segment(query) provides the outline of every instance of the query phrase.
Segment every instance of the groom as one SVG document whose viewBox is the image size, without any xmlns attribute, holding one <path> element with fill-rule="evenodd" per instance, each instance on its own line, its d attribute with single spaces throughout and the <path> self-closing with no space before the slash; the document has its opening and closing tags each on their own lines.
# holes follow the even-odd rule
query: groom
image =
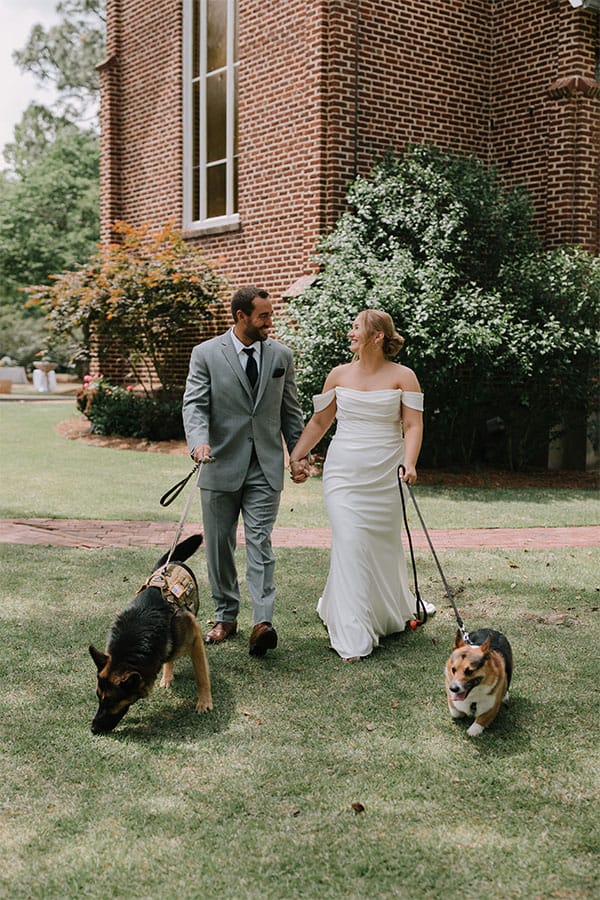
<svg viewBox="0 0 600 900">
<path fill-rule="evenodd" d="M 286 346 L 268 337 L 272 324 L 272 306 L 267 292 L 251 285 L 237 291 L 230 302 L 234 326 L 224 334 L 198 345 L 193 349 L 183 402 L 183 419 L 189 451 L 196 462 L 212 455 L 214 462 L 202 468 L 200 483 L 208 574 L 215 610 L 215 624 L 205 637 L 207 643 L 220 643 L 236 633 L 240 598 L 235 558 L 237 524 L 241 513 L 243 518 L 247 558 L 246 577 L 253 608 L 253 623 L 249 648 L 250 655 L 260 657 L 277 646 L 277 634 L 272 624 L 275 598 L 274 563 L 271 535 L 279 507 L 284 465 L 282 435 L 290 453 L 303 430 L 303 419 L 297 396 L 292 353 Z M 308 475 L 308 465 L 301 461 L 296 471 Z"/>
</svg>

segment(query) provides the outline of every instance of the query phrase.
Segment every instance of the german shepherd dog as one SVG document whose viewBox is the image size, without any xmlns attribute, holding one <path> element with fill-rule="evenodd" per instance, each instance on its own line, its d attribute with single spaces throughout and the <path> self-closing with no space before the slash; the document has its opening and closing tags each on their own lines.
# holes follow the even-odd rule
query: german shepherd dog
<svg viewBox="0 0 600 900">
<path fill-rule="evenodd" d="M 467 731 L 469 736 L 478 736 L 496 717 L 503 702 L 508 704 L 508 691 L 512 675 L 513 663 L 512 649 L 506 637 L 499 632 L 489 629 L 482 629 L 469 634 L 469 644 L 464 639 L 459 629 L 456 635 L 453 651 L 446 664 L 445 679 L 449 710 L 452 717 L 474 716 L 474 720 Z"/>
<path fill-rule="evenodd" d="M 193 572 L 183 564 L 200 546 L 203 535 L 197 534 L 179 543 L 173 551 L 173 561 L 165 567 L 169 554 L 163 555 L 156 564 L 153 574 L 140 588 L 134 601 L 118 615 L 109 632 L 106 651 L 102 653 L 90 644 L 89 651 L 97 667 L 97 694 L 99 705 L 90 729 L 94 734 L 111 732 L 125 715 L 132 704 L 150 693 L 162 665 L 161 687 L 169 687 L 173 679 L 173 660 L 186 653 L 191 656 L 197 687 L 196 713 L 201 713 L 213 708 L 209 673 L 202 633 L 196 619 L 198 607 L 198 588 Z"/>
</svg>

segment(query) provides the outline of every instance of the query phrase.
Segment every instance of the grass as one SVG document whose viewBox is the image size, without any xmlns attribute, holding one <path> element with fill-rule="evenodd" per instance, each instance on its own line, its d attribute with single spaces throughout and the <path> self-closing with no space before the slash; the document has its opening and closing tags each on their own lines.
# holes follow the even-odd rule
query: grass
<svg viewBox="0 0 600 900">
<path fill-rule="evenodd" d="M 598 662 L 598 549 L 445 552 L 442 562 L 468 629 L 493 626 L 509 635 L 516 659 L 510 705 L 478 740 L 467 738 L 465 723 L 450 721 L 444 696 L 442 672 L 456 626 L 430 555 L 417 553 L 421 593 L 439 606 L 426 628 L 387 639 L 370 660 L 346 666 L 331 652 L 314 608 L 327 571 L 328 552 L 309 549 L 277 551 L 279 648 L 261 661 L 248 657 L 249 611 L 245 596 L 238 637 L 209 651 L 215 710 L 201 717 L 194 715 L 194 681 L 190 661 L 178 662 L 174 686 L 135 705 L 112 735 L 93 737 L 89 728 L 95 709 L 95 669 L 86 649 L 90 642 L 103 646 L 109 625 L 153 567 L 156 550 L 91 550 L 0 545 L 1 602 L 0 607 L 2 710 L 0 716 L 0 897 L 33 900 L 87 897 L 144 898 L 415 898 L 591 898 L 598 895 Z M 103 449 L 58 437 L 53 427 L 74 412 L 63 403 L 10 404 L 1 404 L 2 515 L 178 520 L 183 500 L 164 510 L 157 503 L 164 490 L 191 470 L 186 457 Z M 429 527 L 571 525 L 597 522 L 597 499 L 591 491 L 465 489 L 418 486 L 418 499 Z M 318 478 L 303 486 L 285 486 L 279 525 L 326 525 Z M 201 583 L 201 623 L 211 618 L 204 555 L 191 560 Z"/>
<path fill-rule="evenodd" d="M 76 406 L 60 402 L 12 403 L 0 403 L 0 454 L 3 480 L 0 517 L 39 517 L 119 519 L 177 521 L 183 508 L 183 495 L 165 510 L 158 503 L 164 491 L 191 471 L 191 462 L 184 456 L 100 448 L 59 436 L 54 429 L 56 424 L 74 415 Z M 569 526 L 596 524 L 600 517 L 600 506 L 597 493 L 589 490 L 462 488 L 417 485 L 414 490 L 428 528 Z M 277 525 L 282 526 L 327 527 L 328 523 L 322 501 L 320 478 L 314 478 L 301 487 L 286 481 Z M 191 517 L 200 515 L 199 503 L 192 506 Z M 411 523 L 418 526 L 414 512 L 410 509 Z"/>
<path fill-rule="evenodd" d="M 466 725 L 449 720 L 441 675 L 455 628 L 430 557 L 418 555 L 422 593 L 442 605 L 424 629 L 391 638 L 366 662 L 344 665 L 331 651 L 313 608 L 327 569 L 327 552 L 307 549 L 278 551 L 278 626 L 281 646 L 261 662 L 247 656 L 248 604 L 244 601 L 240 635 L 223 646 L 208 648 L 216 709 L 205 716 L 194 716 L 194 683 L 190 660 L 179 661 L 172 691 L 158 689 L 134 707 L 111 736 L 93 737 L 88 729 L 95 710 L 95 669 L 86 649 L 89 642 L 102 645 L 110 622 L 151 568 L 155 554 L 148 550 L 90 550 L 2 547 L 0 774 L 2 787 L 0 896 L 15 898 L 289 898 L 388 897 L 411 898 L 592 898 L 598 893 L 598 665 L 591 648 L 598 645 L 598 553 L 594 550 L 445 552 L 443 565 L 454 587 L 468 629 L 492 624 L 509 635 L 517 659 L 510 705 L 477 741 L 466 737 Z M 202 584 L 201 622 L 210 617 L 203 555 L 192 562 Z"/>
</svg>

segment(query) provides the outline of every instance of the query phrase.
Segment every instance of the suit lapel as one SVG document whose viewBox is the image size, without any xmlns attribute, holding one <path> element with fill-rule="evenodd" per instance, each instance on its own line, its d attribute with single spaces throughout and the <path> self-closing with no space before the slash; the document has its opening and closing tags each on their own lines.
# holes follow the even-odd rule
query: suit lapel
<svg viewBox="0 0 600 900">
<path fill-rule="evenodd" d="M 259 378 L 256 395 L 256 405 L 260 400 L 267 386 L 272 366 L 273 354 L 273 348 L 270 340 L 262 341 L 261 348 L 261 354 Z"/>
<path fill-rule="evenodd" d="M 239 357 L 235 350 L 234 345 L 228 332 L 224 337 L 222 348 L 224 356 L 240 383 L 242 387 L 252 401 L 254 401 L 251 387 L 244 369 L 241 364 Z"/>
</svg>

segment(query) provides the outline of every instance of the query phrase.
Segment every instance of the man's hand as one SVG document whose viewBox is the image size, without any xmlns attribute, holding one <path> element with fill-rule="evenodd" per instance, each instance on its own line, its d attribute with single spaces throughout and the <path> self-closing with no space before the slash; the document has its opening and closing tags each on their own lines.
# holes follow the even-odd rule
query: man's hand
<svg viewBox="0 0 600 900">
<path fill-rule="evenodd" d="M 307 458 L 294 461 L 290 461 L 290 465 L 291 477 L 294 483 L 302 483 L 310 477 L 310 466 Z"/>
<path fill-rule="evenodd" d="M 211 449 L 209 445 L 198 445 L 193 449 L 191 456 L 195 462 L 200 462 L 211 456 Z"/>
</svg>

